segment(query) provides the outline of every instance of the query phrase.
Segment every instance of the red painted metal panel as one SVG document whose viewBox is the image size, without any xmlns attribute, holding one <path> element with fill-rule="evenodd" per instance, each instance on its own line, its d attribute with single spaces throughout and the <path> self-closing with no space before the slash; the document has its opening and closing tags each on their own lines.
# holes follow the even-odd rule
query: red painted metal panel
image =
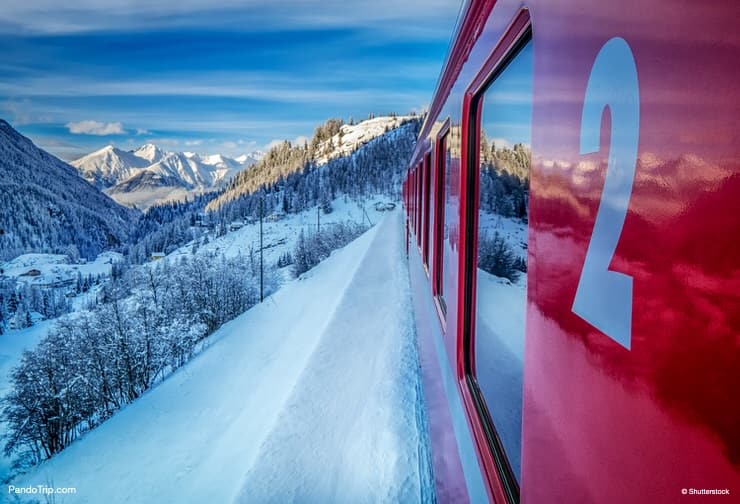
<svg viewBox="0 0 740 504">
<path fill-rule="evenodd" d="M 531 189 L 531 279 L 525 371 L 523 502 L 679 502 L 682 489 L 727 488 L 740 495 L 740 341 L 740 276 L 737 247 L 740 183 L 740 90 L 740 38 L 737 30 L 740 8 L 738 2 L 642 2 L 598 3 L 576 0 L 555 3 L 539 2 L 533 7 L 535 35 L 535 95 L 533 145 L 536 162 Z M 632 350 L 627 350 L 570 311 L 604 182 L 610 135 L 614 134 L 611 113 L 603 114 L 600 152 L 581 156 L 579 146 L 583 101 L 590 70 L 601 47 L 612 37 L 624 38 L 633 53 L 639 81 L 640 113 L 637 172 L 625 222 L 610 269 L 633 277 Z"/>
<path fill-rule="evenodd" d="M 737 258 L 740 206 L 740 73 L 739 2 L 722 0 L 711 3 L 663 1 L 594 2 L 583 0 L 530 1 L 535 56 L 527 322 L 525 357 L 521 498 L 524 503 L 591 502 L 680 502 L 682 488 L 726 488 L 740 495 L 740 370 L 740 269 Z M 589 74 L 599 50 L 612 37 L 624 38 L 633 53 L 639 81 L 640 107 L 638 159 L 633 190 L 623 228 L 610 269 L 633 277 L 632 343 L 629 351 L 572 312 L 572 305 L 604 183 L 612 119 L 609 110 L 603 114 L 599 152 L 581 156 L 579 144 L 583 106 Z M 460 221 L 449 222 L 443 256 L 443 293 L 448 301 L 446 350 L 461 377 L 460 319 L 466 308 L 459 284 L 468 267 L 460 261 L 460 245 L 476 227 L 465 220 L 465 177 L 459 172 L 469 164 L 464 147 L 471 127 L 465 114 L 471 99 L 463 91 L 484 83 L 481 71 L 521 3 L 499 0 L 484 27 L 477 20 L 463 21 L 420 138 L 425 142 L 438 118 L 450 116 L 451 161 L 450 200 L 445 210 L 460 212 Z M 493 8 L 493 1 L 468 3 L 467 11 L 480 13 Z M 412 174 L 412 199 L 418 196 L 418 182 Z M 426 147 L 419 146 L 412 163 L 417 163 Z M 471 429 L 476 433 L 475 418 L 470 410 Z M 492 481 L 492 496 L 502 502 Z M 478 445 L 483 463 L 488 455 Z"/>
</svg>

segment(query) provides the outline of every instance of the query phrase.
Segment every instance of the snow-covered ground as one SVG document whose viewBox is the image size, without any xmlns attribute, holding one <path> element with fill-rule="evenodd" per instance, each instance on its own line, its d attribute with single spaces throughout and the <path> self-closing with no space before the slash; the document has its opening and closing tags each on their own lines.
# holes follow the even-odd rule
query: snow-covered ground
<svg viewBox="0 0 740 504">
<path fill-rule="evenodd" d="M 509 246 L 512 251 L 519 257 L 526 259 L 527 255 L 527 224 L 518 218 L 505 217 L 495 213 L 481 212 L 479 215 L 479 221 L 478 226 L 480 234 L 492 237 L 497 232 Z"/>
<path fill-rule="evenodd" d="M 379 224 L 258 306 L 222 327 L 209 338 L 209 347 L 169 378 L 51 459 L 13 481 L 16 486 L 47 484 L 78 489 L 75 495 L 64 495 L 64 502 L 353 502 L 429 502 L 431 483 L 421 395 L 407 271 L 404 258 L 402 220 L 399 211 L 387 213 Z"/>
</svg>

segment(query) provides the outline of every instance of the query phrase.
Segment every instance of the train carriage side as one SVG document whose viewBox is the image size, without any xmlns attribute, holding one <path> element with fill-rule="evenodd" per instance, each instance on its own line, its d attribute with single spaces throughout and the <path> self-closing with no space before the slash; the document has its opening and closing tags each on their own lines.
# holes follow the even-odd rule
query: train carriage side
<svg viewBox="0 0 740 504">
<path fill-rule="evenodd" d="M 675 502 L 740 494 L 740 272 L 737 238 L 740 234 L 740 31 L 740 3 L 728 0 L 711 3 L 625 0 L 621 2 L 475 0 L 466 2 L 404 184 L 409 262 L 438 501 L 445 502 L 605 503 Z"/>
</svg>

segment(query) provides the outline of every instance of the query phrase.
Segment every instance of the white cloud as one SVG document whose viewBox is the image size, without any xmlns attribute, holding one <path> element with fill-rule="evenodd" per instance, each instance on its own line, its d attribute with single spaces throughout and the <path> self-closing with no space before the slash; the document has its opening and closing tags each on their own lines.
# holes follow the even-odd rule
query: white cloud
<svg viewBox="0 0 740 504">
<path fill-rule="evenodd" d="M 150 133 L 147 129 L 141 128 L 137 128 L 136 131 L 136 135 L 149 135 Z"/>
<path fill-rule="evenodd" d="M 66 126 L 71 133 L 76 134 L 82 134 L 102 136 L 124 134 L 125 131 L 121 122 L 112 122 L 104 123 L 92 120 L 84 120 L 86 121 L 72 122 L 67 123 Z"/>
<path fill-rule="evenodd" d="M 293 141 L 293 145 L 302 145 L 310 141 L 309 137 L 304 136 L 300 135 L 302 136 L 297 136 Z"/>
<path fill-rule="evenodd" d="M 199 140 L 188 140 L 183 143 L 187 146 L 198 146 L 202 144 L 203 143 L 202 140 L 198 139 Z"/>
<path fill-rule="evenodd" d="M 284 139 L 274 139 L 264 146 L 264 150 L 267 151 L 279 145 L 285 141 Z"/>
<path fill-rule="evenodd" d="M 178 139 L 170 138 L 161 138 L 153 140 L 153 143 L 161 145 L 172 146 L 176 146 L 180 144 L 180 142 Z"/>
</svg>

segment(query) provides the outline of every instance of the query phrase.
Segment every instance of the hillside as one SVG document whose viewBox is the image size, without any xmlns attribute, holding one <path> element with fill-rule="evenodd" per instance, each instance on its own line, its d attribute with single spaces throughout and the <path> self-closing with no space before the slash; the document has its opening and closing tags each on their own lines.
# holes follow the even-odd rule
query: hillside
<svg viewBox="0 0 740 504">
<path fill-rule="evenodd" d="M 238 174 L 229 185 L 225 192 L 208 205 L 208 209 L 213 210 L 221 207 L 227 203 L 254 192 L 263 187 L 285 181 L 295 174 L 305 173 L 320 167 L 335 168 L 344 162 L 348 161 L 354 164 L 358 161 L 356 154 L 374 142 L 383 141 L 394 144 L 385 149 L 376 148 L 376 152 L 364 156 L 362 163 L 385 163 L 385 176 L 390 177 L 398 171 L 393 162 L 387 158 L 387 151 L 393 150 L 396 158 L 404 167 L 411 153 L 399 148 L 398 138 L 389 138 L 389 134 L 408 135 L 414 143 L 420 121 L 414 116 L 385 116 L 369 119 L 353 125 L 345 124 L 340 120 L 332 119 L 317 128 L 311 141 L 301 145 L 294 145 L 286 141 L 272 148 L 267 154 L 251 167 Z M 331 161 L 340 161 L 332 166 Z"/>
<path fill-rule="evenodd" d="M 121 206 L 80 177 L 74 168 L 37 147 L 28 139 L 12 128 L 7 122 L 0 120 L 0 225 L 0 259 L 7 259 L 29 252 L 39 253 L 44 252 L 78 254 L 91 259 L 104 250 L 118 245 L 126 240 L 136 213 Z"/>
</svg>

